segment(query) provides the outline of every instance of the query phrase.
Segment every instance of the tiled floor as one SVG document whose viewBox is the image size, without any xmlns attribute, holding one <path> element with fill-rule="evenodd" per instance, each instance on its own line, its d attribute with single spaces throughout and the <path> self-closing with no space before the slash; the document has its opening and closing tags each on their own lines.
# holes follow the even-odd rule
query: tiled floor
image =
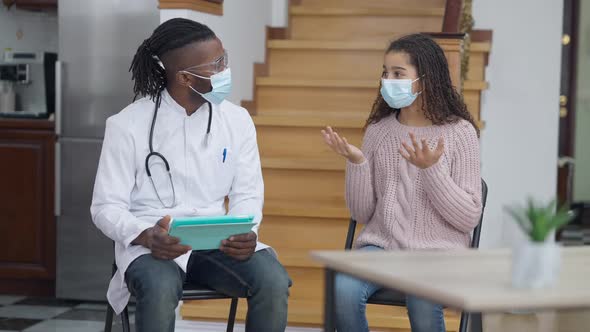
<svg viewBox="0 0 590 332">
<path fill-rule="evenodd" d="M 26 298 L 14 296 L 4 296 L 0 295 L 0 332 L 7 331 L 42 332 L 99 332 L 104 330 L 104 321 L 106 314 L 106 304 L 102 303 L 84 303 L 77 301 L 66 301 L 47 298 Z M 120 320 L 116 321 L 114 331 L 121 331 Z M 133 321 L 134 317 L 132 313 L 130 317 Z M 132 307 L 129 311 L 133 311 Z"/>
<path fill-rule="evenodd" d="M 27 298 L 15 296 L 6 296 L 0 295 L 0 332 L 12 332 L 16 331 L 31 332 L 104 332 L 104 322 L 106 314 L 106 303 L 83 303 L 79 301 L 67 301 L 43 298 Z M 226 327 L 224 323 L 194 322 L 178 319 L 176 325 L 175 332 L 187 332 L 191 331 L 208 332 L 223 332 Z M 288 328 L 286 332 L 313 332 L 320 331 L 320 329 L 300 328 Z M 121 319 L 115 316 L 112 332 L 122 332 Z M 131 305 L 129 309 L 131 324 L 131 330 L 136 331 L 133 324 L 134 318 L 134 309 Z M 234 330 L 236 332 L 244 332 L 243 324 L 237 324 Z"/>
</svg>

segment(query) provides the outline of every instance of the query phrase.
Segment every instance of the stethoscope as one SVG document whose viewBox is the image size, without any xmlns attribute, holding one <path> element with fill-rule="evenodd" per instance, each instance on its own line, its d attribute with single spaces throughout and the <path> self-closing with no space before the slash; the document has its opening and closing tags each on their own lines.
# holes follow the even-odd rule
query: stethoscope
<svg viewBox="0 0 590 332">
<path fill-rule="evenodd" d="M 176 202 L 176 197 L 174 184 L 171 173 L 169 163 L 165 157 L 161 153 L 154 151 L 153 146 L 153 134 L 157 117 L 161 97 L 159 93 L 156 99 L 153 117 L 151 123 L 149 135 L 149 147 L 150 153 L 146 156 L 145 160 L 145 164 L 146 172 L 148 176 L 158 199 L 162 204 L 166 208 L 171 208 L 175 206 Z M 159 194 L 154 182 L 152 176 L 149 166 L 149 162 L 151 157 L 156 157 L 160 159 L 164 163 L 171 185 L 173 197 L 172 205 L 166 205 L 163 201 Z M 205 140 L 205 144 L 207 144 L 209 137 L 211 129 L 212 117 L 212 108 L 211 103 L 207 101 L 209 107 L 208 122 Z"/>
</svg>

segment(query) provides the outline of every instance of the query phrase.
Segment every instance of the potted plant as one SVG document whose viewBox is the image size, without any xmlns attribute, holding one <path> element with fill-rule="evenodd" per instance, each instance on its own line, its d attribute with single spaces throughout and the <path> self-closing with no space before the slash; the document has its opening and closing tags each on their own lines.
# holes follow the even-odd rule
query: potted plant
<svg viewBox="0 0 590 332">
<path fill-rule="evenodd" d="M 512 260 L 512 286 L 518 288 L 538 288 L 549 287 L 555 283 L 559 274 L 561 261 L 560 248 L 551 235 L 558 229 L 565 225 L 573 219 L 574 213 L 563 206 L 556 210 L 557 204 L 553 201 L 545 206 L 529 199 L 526 208 L 508 208 L 509 213 L 527 236 L 529 240 L 514 248 Z"/>
</svg>

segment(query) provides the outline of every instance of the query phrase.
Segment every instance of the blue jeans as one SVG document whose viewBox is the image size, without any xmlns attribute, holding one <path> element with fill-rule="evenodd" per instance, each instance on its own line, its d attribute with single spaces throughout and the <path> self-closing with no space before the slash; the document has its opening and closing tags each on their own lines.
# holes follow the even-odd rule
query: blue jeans
<svg viewBox="0 0 590 332">
<path fill-rule="evenodd" d="M 238 261 L 217 250 L 193 252 L 189 261 L 186 275 L 174 261 L 156 259 L 150 255 L 139 256 L 129 267 L 124 275 L 129 289 L 136 298 L 135 322 L 137 331 L 146 332 L 173 332 L 175 325 L 175 309 L 180 301 L 184 281 L 209 287 L 230 296 L 248 298 L 248 312 L 246 320 L 246 331 L 275 332 L 284 332 L 287 322 L 287 307 L 289 290 L 291 280 L 283 267 L 269 250 L 257 251 L 248 261 Z"/>
<path fill-rule="evenodd" d="M 336 316 L 336 327 L 338 332 L 369 332 L 368 323 L 366 317 L 366 305 L 368 298 L 380 289 L 381 287 L 366 281 L 361 280 L 342 274 L 337 274 L 335 282 Z M 408 295 L 406 298 L 406 303 L 412 332 L 445 332 L 445 326 L 442 306 L 427 301 L 416 297 Z M 367 246 L 360 249 L 372 251 L 384 249 L 374 246 Z"/>
</svg>

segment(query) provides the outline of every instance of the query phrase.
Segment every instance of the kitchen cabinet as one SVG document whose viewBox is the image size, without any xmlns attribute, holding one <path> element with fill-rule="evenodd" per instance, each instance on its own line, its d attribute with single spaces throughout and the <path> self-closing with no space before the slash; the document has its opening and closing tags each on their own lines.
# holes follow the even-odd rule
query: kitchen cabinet
<svg viewBox="0 0 590 332">
<path fill-rule="evenodd" d="M 45 120 L 16 120 L 0 119 L 0 276 L 0 293 L 6 293 L 28 295 L 55 295 L 56 242 L 56 226 L 54 193 L 55 147 L 55 135 L 53 122 Z"/>
<path fill-rule="evenodd" d="M 56 10 L 58 6 L 57 0 L 16 0 L 15 3 L 17 8 L 21 9 L 30 10 Z"/>
</svg>

